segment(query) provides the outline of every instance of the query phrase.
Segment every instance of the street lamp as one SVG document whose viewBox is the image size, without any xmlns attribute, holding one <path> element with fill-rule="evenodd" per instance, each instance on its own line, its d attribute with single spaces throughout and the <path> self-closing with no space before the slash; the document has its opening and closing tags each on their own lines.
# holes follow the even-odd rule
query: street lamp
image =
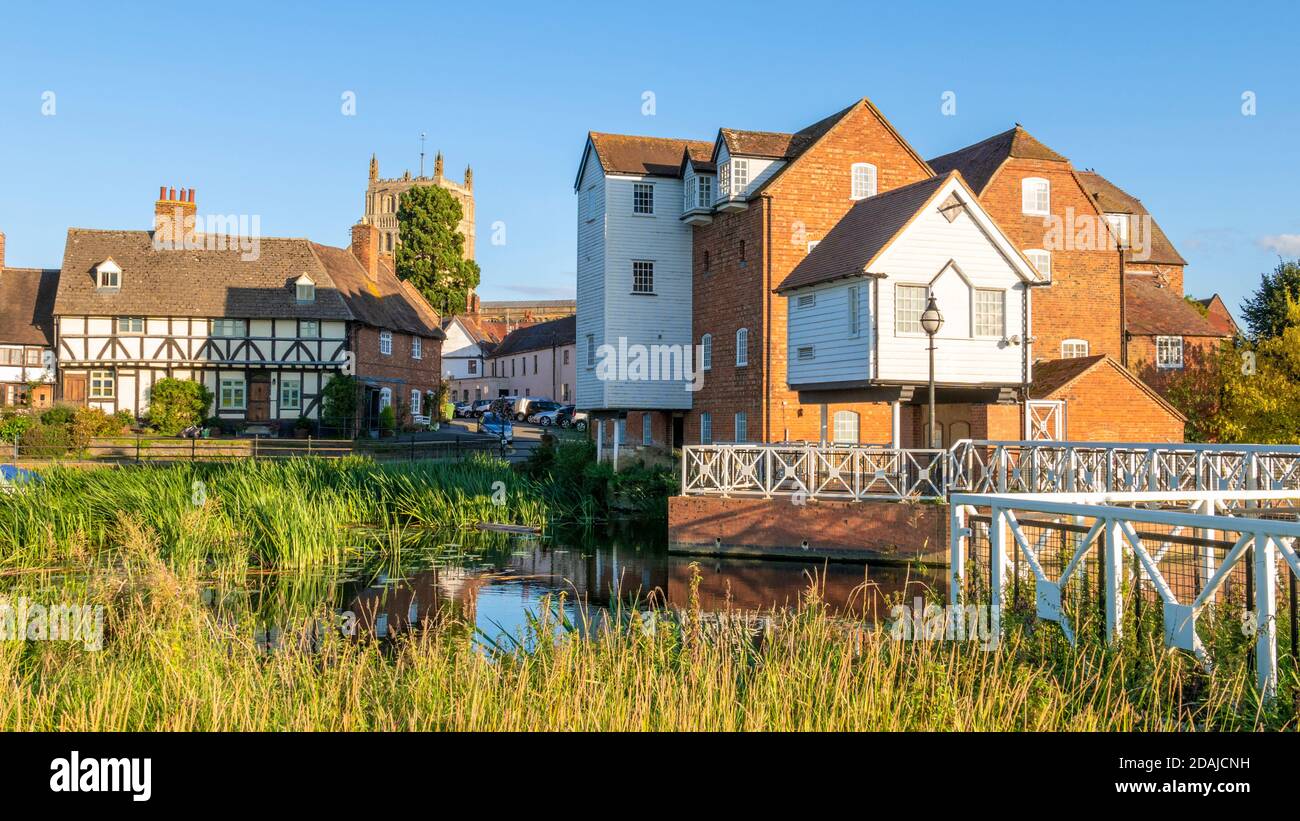
<svg viewBox="0 0 1300 821">
<path fill-rule="evenodd" d="M 934 294 L 930 294 L 928 303 L 920 318 L 921 326 L 929 338 L 929 416 L 930 448 L 939 447 L 941 443 L 938 439 L 935 418 L 935 380 L 934 376 L 935 336 L 943 325 L 943 317 L 937 306 Z"/>
</svg>

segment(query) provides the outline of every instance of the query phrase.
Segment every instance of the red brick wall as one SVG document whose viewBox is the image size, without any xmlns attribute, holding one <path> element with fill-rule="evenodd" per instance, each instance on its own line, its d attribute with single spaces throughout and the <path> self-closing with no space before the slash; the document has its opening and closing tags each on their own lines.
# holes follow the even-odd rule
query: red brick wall
<svg viewBox="0 0 1300 821">
<path fill-rule="evenodd" d="M 1156 367 L 1156 337 L 1151 335 L 1135 335 L 1129 339 L 1129 367 L 1133 372 L 1163 395 L 1168 391 L 1171 382 L 1185 373 L 1183 369 L 1160 369 Z M 1212 367 L 1216 359 L 1218 348 L 1225 341 L 1218 337 L 1183 336 L 1183 356 L 1185 369 Z"/>
<path fill-rule="evenodd" d="M 1066 439 L 1078 441 L 1115 441 L 1182 442 L 1184 437 L 1184 423 L 1179 417 L 1127 378 L 1116 368 L 1104 363 L 1092 369 L 1064 388 L 1052 394 L 1049 398 L 1066 400 Z"/>
<path fill-rule="evenodd" d="M 890 501 L 838 502 L 817 501 L 795 506 L 788 497 L 769 499 L 678 496 L 669 498 L 669 549 L 687 552 L 774 556 L 832 556 L 848 558 L 909 558 L 947 556 L 948 505 L 909 503 Z"/>
<path fill-rule="evenodd" d="M 1147 263 L 1127 262 L 1125 266 L 1125 271 L 1132 274 L 1143 273 L 1148 273 L 1153 275 L 1162 276 L 1167 279 L 1169 289 L 1181 297 L 1185 295 L 1184 288 L 1184 266 L 1172 265 L 1155 265 Z"/>
<path fill-rule="evenodd" d="M 386 386 L 392 389 L 395 402 L 409 404 L 411 390 L 418 389 L 422 394 L 437 390 L 440 383 L 441 369 L 440 341 L 428 338 L 423 339 L 420 360 L 411 357 L 412 339 L 411 335 L 393 331 L 392 355 L 380 354 L 379 339 L 380 330 L 369 326 L 358 326 L 354 329 L 352 341 L 357 375 L 360 379 L 372 378 L 382 387 Z"/>
<path fill-rule="evenodd" d="M 1022 181 L 1028 177 L 1042 177 L 1050 182 L 1050 212 L 1061 220 L 1072 239 L 1076 232 L 1065 220 L 1068 209 L 1093 221 L 1093 229 L 1104 231 L 1104 221 L 1066 162 L 1010 158 L 981 195 L 981 202 L 1020 250 L 1040 249 L 1052 252 L 1052 286 L 1035 289 L 1032 299 L 1032 334 L 1036 339 L 1032 352 L 1037 359 L 1060 359 L 1060 341 L 1069 338 L 1088 339 L 1090 355 L 1105 353 L 1121 360 L 1121 312 L 1119 251 L 1103 248 L 1106 237 L 1099 237 L 1097 250 L 1069 250 L 1051 247 L 1045 217 L 1022 214 Z"/>
</svg>

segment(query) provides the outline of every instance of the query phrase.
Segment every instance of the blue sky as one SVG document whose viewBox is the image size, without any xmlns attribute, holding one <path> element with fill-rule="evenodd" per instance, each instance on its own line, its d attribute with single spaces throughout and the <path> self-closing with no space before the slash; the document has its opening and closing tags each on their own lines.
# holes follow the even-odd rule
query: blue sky
<svg viewBox="0 0 1300 821">
<path fill-rule="evenodd" d="M 8 265 L 58 266 L 67 227 L 147 228 L 159 184 L 196 187 L 200 213 L 259 214 L 263 233 L 347 245 L 349 227 L 360 216 L 369 154 L 376 151 L 385 177 L 418 170 L 419 132 L 445 154 L 449 176 L 474 165 L 484 299 L 552 298 L 572 295 L 576 228 L 572 183 L 587 130 L 712 139 L 718 126 L 795 131 L 865 95 L 871 98 L 924 157 L 935 156 L 1020 124 L 1081 168 L 1093 167 L 1143 200 L 1189 262 L 1186 290 L 1199 296 L 1218 290 L 1234 309 L 1280 255 L 1300 255 L 1300 66 L 1293 43 L 1300 21 L 1295 3 L 1116 5 L 995 4 L 815 3 L 791 4 L 455 4 L 178 4 L 21 5 L 7 9 L 0 37 L 0 229 L 7 234 Z M 941 114 L 943 92 L 956 93 L 957 116 Z M 1254 91 L 1258 113 L 1242 116 L 1242 94 Z M 357 94 L 356 116 L 340 113 L 346 91 Z M 644 91 L 655 93 L 655 116 L 641 114 Z M 491 245 L 492 224 L 505 224 L 505 244 Z M 55 116 L 41 113 L 46 91 L 54 92 Z"/>
</svg>

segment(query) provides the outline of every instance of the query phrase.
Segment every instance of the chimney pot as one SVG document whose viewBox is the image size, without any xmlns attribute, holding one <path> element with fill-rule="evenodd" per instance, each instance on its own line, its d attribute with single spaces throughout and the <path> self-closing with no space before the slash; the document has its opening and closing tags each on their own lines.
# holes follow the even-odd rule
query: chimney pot
<svg viewBox="0 0 1300 821">
<path fill-rule="evenodd" d="M 176 201 L 176 191 L 175 187 L 169 188 L 169 195 L 168 199 L 171 201 Z"/>
<path fill-rule="evenodd" d="M 166 200 L 166 186 L 164 185 L 160 187 L 159 195 L 158 200 Z"/>
<path fill-rule="evenodd" d="M 191 187 L 188 191 L 188 203 L 195 203 L 195 189 Z"/>
</svg>

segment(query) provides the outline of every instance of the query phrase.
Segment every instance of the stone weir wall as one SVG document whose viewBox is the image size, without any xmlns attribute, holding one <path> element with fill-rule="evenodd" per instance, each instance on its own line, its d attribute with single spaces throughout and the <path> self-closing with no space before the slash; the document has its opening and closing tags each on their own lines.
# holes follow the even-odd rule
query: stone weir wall
<svg viewBox="0 0 1300 821">
<path fill-rule="evenodd" d="M 714 496 L 676 496 L 669 499 L 669 552 L 694 554 L 797 558 L 814 557 L 853 561 L 906 561 L 920 559 L 941 564 L 947 562 L 949 505 L 929 502 L 869 501 L 810 501 L 796 506 L 789 497 L 761 498 L 725 498 Z"/>
</svg>

